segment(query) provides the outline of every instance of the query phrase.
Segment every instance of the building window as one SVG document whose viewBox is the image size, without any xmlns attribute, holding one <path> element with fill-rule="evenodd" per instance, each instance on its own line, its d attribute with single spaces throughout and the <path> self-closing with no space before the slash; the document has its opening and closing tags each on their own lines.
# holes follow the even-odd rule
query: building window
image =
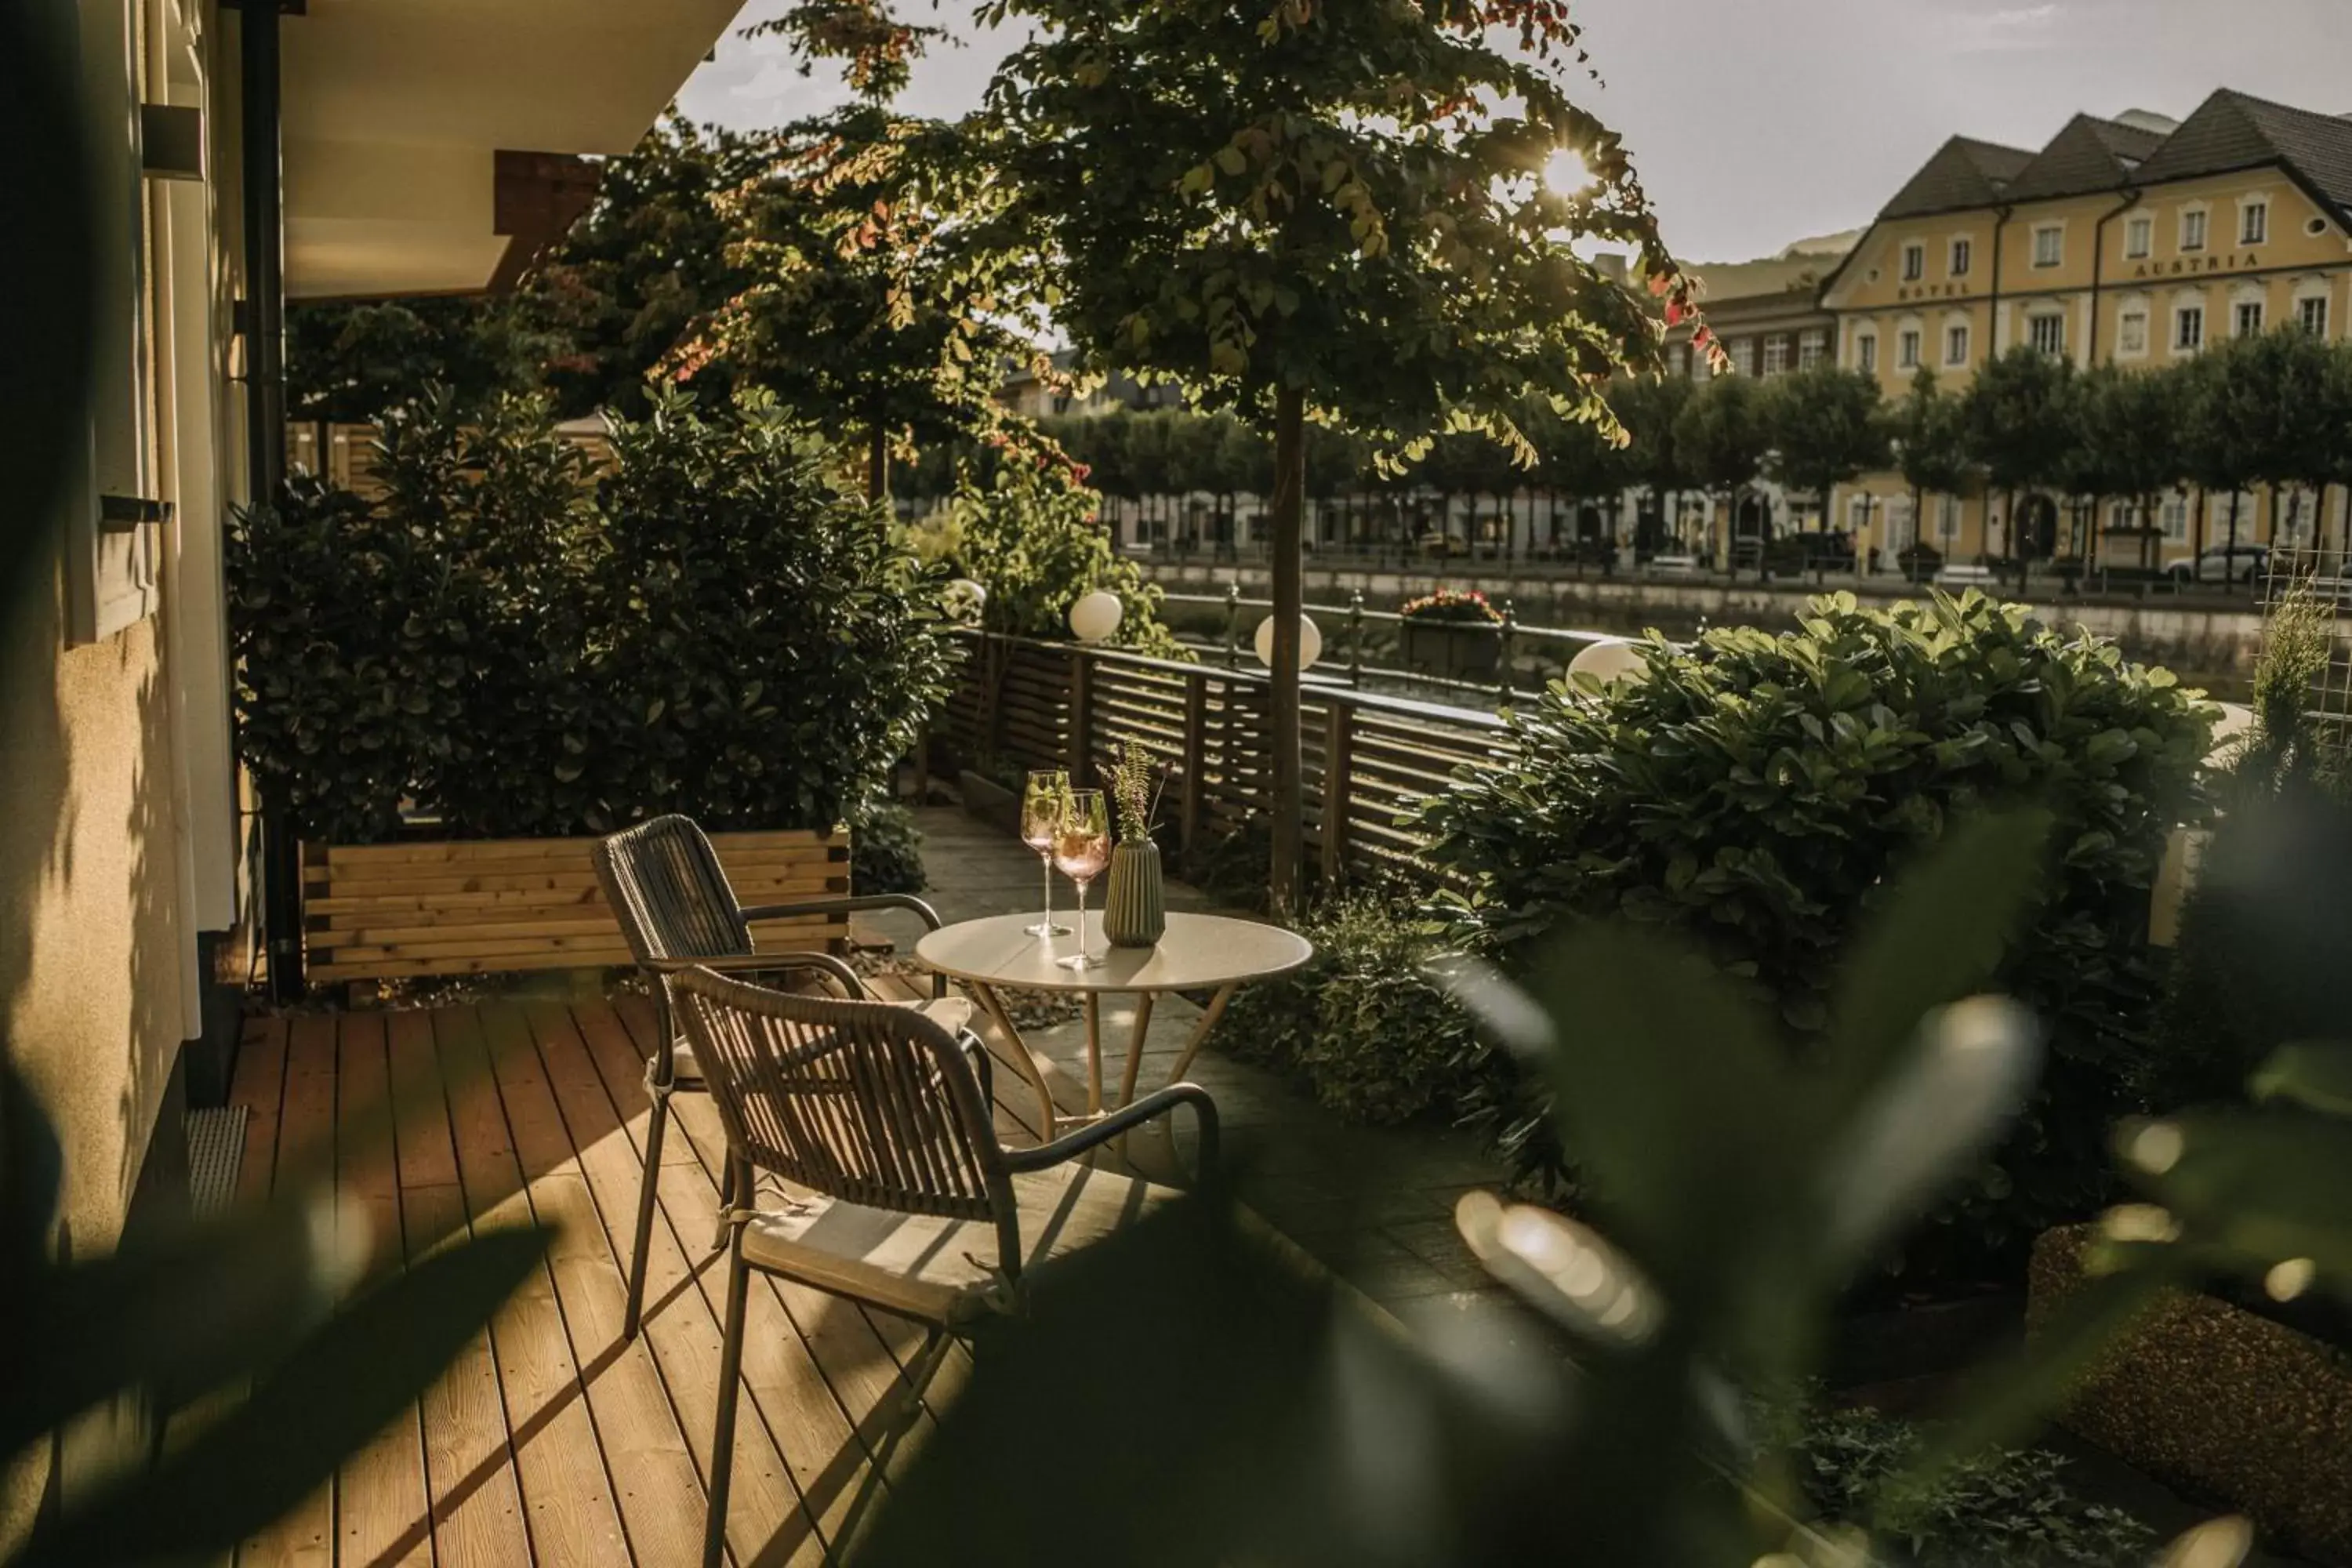
<svg viewBox="0 0 2352 1568">
<path fill-rule="evenodd" d="M 1667 370 L 1675 376 L 1687 376 L 1691 352 L 1686 346 L 1675 345 L 1667 350 Z"/>
<path fill-rule="evenodd" d="M 2064 317 L 2057 313 L 2044 313 L 2029 317 L 2030 343 L 2040 353 L 2055 356 L 2064 353 Z"/>
<path fill-rule="evenodd" d="M 2201 347 L 2203 332 L 2204 311 L 2201 306 L 2183 306 L 2176 310 L 2175 352 L 2194 352 Z"/>
<path fill-rule="evenodd" d="M 1950 243 L 1948 269 L 1949 275 L 1955 279 L 1964 277 L 1969 272 L 1972 259 L 1972 245 L 1969 238 L 1954 238 Z"/>
<path fill-rule="evenodd" d="M 1786 333 L 1769 334 L 1764 340 L 1762 374 L 1768 377 L 1784 374 L 1789 367 L 1789 339 Z"/>
<path fill-rule="evenodd" d="M 1918 242 L 1905 244 L 1902 253 L 1902 279 L 1907 283 L 1923 279 L 1925 268 L 1925 246 Z"/>
<path fill-rule="evenodd" d="M 2208 214 L 2203 208 L 2191 208 L 2183 211 L 2180 216 L 2180 235 L 2179 248 L 2183 251 L 2200 251 L 2205 248 Z"/>
<path fill-rule="evenodd" d="M 1938 519 L 1938 535 L 1945 542 L 1948 554 L 1951 542 L 1958 536 L 1961 520 L 1961 500 L 1956 496 L 1947 494 L 1940 498 Z"/>
<path fill-rule="evenodd" d="M 2118 339 L 2117 351 L 2121 355 L 2144 355 L 2147 346 L 2147 316 L 2144 310 L 2130 310 L 2121 314 L 2118 319 Z"/>
<path fill-rule="evenodd" d="M 1875 374 L 1877 371 L 1877 341 L 1874 332 L 1858 335 L 1855 341 L 1855 368 L 1864 374 Z"/>
<path fill-rule="evenodd" d="M 2239 243 L 2243 246 L 2258 246 L 2266 242 L 2268 205 L 2267 201 L 2252 201 L 2241 207 L 2241 232 Z"/>
<path fill-rule="evenodd" d="M 2032 264 L 2037 268 L 2053 268 L 2060 265 L 2063 258 L 2063 229 L 2058 225 L 2046 225 L 2036 227 L 2033 232 L 2033 252 Z"/>
<path fill-rule="evenodd" d="M 2298 300 L 2298 323 L 2304 331 L 2315 337 L 2325 339 L 2328 327 L 2328 300 L 2325 295 L 2305 297 Z"/>
<path fill-rule="evenodd" d="M 1827 354 L 1827 335 L 1826 329 L 1806 329 L 1799 336 L 1798 369 L 1810 370 L 1819 365 Z"/>
<path fill-rule="evenodd" d="M 1960 367 L 1967 365 L 1969 350 L 1969 327 L 1965 324 L 1956 324 L 1947 328 L 1944 363 L 1947 367 Z"/>
<path fill-rule="evenodd" d="M 2128 220 L 2126 234 L 2126 258 L 2146 258 L 2152 254 L 2153 218 L 2147 216 L 2135 216 Z"/>
<path fill-rule="evenodd" d="M 1906 329 L 1899 332 L 1896 365 L 1899 370 L 1914 370 L 1919 365 L 1922 343 L 1922 332 L 1916 329 Z"/>
<path fill-rule="evenodd" d="M 2263 323 L 2263 304 L 2259 300 L 2249 300 L 2237 303 L 2234 313 L 2234 335 L 2242 338 L 2261 335 Z"/>
<path fill-rule="evenodd" d="M 2160 513 L 2163 534 L 2167 541 L 2177 542 L 2186 541 L 2189 530 L 2188 505 L 2187 499 L 2177 494 L 2167 497 L 2162 505 Z"/>
</svg>

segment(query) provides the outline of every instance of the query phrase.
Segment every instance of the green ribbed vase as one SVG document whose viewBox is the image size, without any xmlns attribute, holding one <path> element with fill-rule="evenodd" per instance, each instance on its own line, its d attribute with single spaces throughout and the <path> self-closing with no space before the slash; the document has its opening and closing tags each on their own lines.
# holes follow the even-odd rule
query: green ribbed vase
<svg viewBox="0 0 2352 1568">
<path fill-rule="evenodd" d="M 1101 930 L 1112 946 L 1134 948 L 1154 947 L 1166 931 L 1166 900 L 1161 858 L 1158 846 L 1148 839 L 1120 841 L 1114 846 L 1108 873 L 1108 889 L 1103 910 Z"/>
</svg>

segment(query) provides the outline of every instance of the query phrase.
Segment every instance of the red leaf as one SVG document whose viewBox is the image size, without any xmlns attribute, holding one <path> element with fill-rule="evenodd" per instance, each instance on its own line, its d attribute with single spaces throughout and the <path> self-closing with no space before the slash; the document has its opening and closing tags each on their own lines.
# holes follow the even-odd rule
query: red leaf
<svg viewBox="0 0 2352 1568">
<path fill-rule="evenodd" d="M 1669 300 L 1665 311 L 1665 321 L 1670 327 L 1677 325 L 1682 321 L 1685 313 L 1683 305 Z"/>
</svg>

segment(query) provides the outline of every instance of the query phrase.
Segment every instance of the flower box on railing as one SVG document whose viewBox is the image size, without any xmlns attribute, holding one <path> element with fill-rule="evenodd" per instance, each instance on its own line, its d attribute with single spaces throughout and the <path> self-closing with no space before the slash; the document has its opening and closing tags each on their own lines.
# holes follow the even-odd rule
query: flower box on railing
<svg viewBox="0 0 2352 1568">
<path fill-rule="evenodd" d="M 1401 659 L 1407 668 L 1454 679 L 1482 679 L 1493 676 L 1498 668 L 1501 643 L 1496 626 L 1491 622 L 1408 619 L 1401 623 Z"/>
<path fill-rule="evenodd" d="M 633 955 L 604 899 L 590 856 L 591 837 L 530 839 L 409 841 L 362 846 L 305 846 L 303 856 L 306 974 L 320 983 L 626 965 Z M 710 838 L 739 900 L 745 905 L 779 903 L 849 892 L 850 834 L 837 829 L 714 833 Z M 764 922 L 753 928 L 760 948 L 773 951 L 831 949 L 847 939 L 846 919 L 835 917 Z"/>
</svg>

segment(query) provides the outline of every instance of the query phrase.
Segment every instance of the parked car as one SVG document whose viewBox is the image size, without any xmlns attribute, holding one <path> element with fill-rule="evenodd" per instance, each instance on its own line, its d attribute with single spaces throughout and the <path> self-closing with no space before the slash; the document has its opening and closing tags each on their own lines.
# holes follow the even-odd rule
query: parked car
<svg viewBox="0 0 2352 1568">
<path fill-rule="evenodd" d="M 2207 550 L 2190 561 L 2173 562 L 2168 569 L 2176 584 L 2215 583 L 2252 584 L 2266 574 L 2269 549 L 2267 545 L 2242 543 L 2233 546 L 2222 545 Z"/>
</svg>

